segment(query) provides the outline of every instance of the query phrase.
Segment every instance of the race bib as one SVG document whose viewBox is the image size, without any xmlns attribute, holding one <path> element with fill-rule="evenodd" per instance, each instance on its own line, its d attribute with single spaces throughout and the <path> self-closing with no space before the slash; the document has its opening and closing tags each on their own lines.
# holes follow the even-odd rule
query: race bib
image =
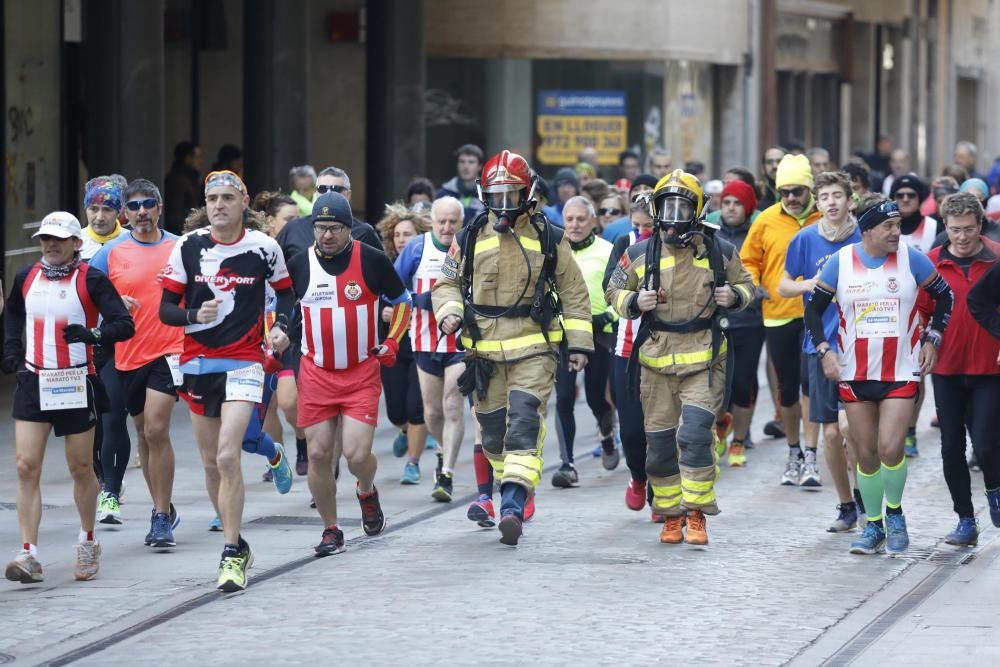
<svg viewBox="0 0 1000 667">
<path fill-rule="evenodd" d="M 900 300 L 896 298 L 860 300 L 854 303 L 855 329 L 858 338 L 886 338 L 899 336 Z"/>
<path fill-rule="evenodd" d="M 87 367 L 64 369 L 39 370 L 39 390 L 40 410 L 47 411 L 84 408 L 88 408 L 87 389 Z"/>
<path fill-rule="evenodd" d="M 226 373 L 226 401 L 248 401 L 254 403 L 259 403 L 263 400 L 264 372 L 262 364 L 252 364 L 252 365 Z"/>
<path fill-rule="evenodd" d="M 168 365 L 174 386 L 181 386 L 183 383 L 183 375 L 180 370 L 180 354 L 173 354 L 171 355 L 166 355 L 165 359 Z"/>
</svg>

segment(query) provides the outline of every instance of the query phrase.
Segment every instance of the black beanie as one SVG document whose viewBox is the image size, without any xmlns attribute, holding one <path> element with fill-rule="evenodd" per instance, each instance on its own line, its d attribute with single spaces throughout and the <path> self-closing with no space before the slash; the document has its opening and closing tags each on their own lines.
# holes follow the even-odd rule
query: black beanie
<svg viewBox="0 0 1000 667">
<path fill-rule="evenodd" d="M 351 207 L 345 196 L 336 192 L 330 191 L 320 196 L 313 205 L 312 212 L 312 219 L 313 223 L 320 221 L 333 222 L 341 223 L 349 227 L 353 225 L 353 217 Z"/>
</svg>

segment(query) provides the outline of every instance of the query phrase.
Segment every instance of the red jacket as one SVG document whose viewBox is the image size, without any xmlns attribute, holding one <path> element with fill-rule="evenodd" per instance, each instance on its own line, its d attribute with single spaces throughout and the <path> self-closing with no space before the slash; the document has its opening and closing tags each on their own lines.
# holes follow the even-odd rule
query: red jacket
<svg viewBox="0 0 1000 667">
<path fill-rule="evenodd" d="M 985 375 L 1000 374 L 1000 368 L 997 364 L 1000 343 L 973 319 L 968 308 L 967 299 L 970 289 L 1000 258 L 1000 244 L 981 236 L 988 253 L 993 253 L 989 260 L 975 259 L 969 268 L 969 276 L 950 258 L 941 259 L 941 252 L 948 244 L 933 249 L 927 255 L 954 294 L 954 303 L 950 321 L 944 333 L 934 374 L 943 375 Z M 919 290 L 917 307 L 925 322 L 934 313 L 935 301 L 923 290 Z"/>
</svg>

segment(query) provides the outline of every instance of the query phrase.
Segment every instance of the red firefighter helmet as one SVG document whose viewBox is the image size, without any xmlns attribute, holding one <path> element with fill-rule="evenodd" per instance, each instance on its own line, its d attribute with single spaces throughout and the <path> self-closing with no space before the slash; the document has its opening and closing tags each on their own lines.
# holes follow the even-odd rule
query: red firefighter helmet
<svg viewBox="0 0 1000 667">
<path fill-rule="evenodd" d="M 527 162 L 521 155 L 505 150 L 491 158 L 485 163 L 479 183 L 480 197 L 486 207 L 498 216 L 517 214 L 526 209 L 534 193 L 535 180 Z"/>
</svg>

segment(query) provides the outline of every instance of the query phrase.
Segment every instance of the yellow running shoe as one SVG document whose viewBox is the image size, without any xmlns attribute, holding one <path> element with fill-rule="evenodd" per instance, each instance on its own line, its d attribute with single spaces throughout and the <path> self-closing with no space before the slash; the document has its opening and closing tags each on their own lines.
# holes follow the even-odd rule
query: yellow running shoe
<svg viewBox="0 0 1000 667">
<path fill-rule="evenodd" d="M 746 465 L 746 458 L 744 446 L 742 443 L 735 443 L 730 444 L 728 451 L 728 463 L 730 467 L 742 467 Z"/>
<path fill-rule="evenodd" d="M 219 574 L 217 582 L 217 589 L 228 594 L 246 589 L 248 579 L 247 570 L 253 565 L 253 554 L 248 543 L 243 542 L 243 549 L 234 555 L 224 551 L 219 567 Z"/>
</svg>

